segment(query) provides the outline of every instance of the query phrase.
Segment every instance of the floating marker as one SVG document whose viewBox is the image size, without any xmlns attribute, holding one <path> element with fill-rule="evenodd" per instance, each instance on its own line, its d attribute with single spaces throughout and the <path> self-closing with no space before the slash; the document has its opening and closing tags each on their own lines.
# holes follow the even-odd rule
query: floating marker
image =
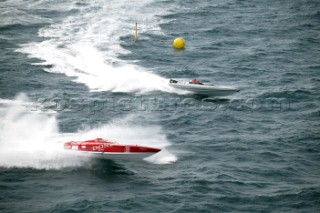
<svg viewBox="0 0 320 213">
<path fill-rule="evenodd" d="M 137 21 L 135 24 L 135 29 L 134 27 L 135 32 L 134 37 L 134 42 L 138 42 L 138 32 Z"/>
<path fill-rule="evenodd" d="M 174 48 L 179 49 L 183 49 L 185 46 L 185 40 L 181 37 L 177 38 L 173 41 L 173 44 Z"/>
</svg>

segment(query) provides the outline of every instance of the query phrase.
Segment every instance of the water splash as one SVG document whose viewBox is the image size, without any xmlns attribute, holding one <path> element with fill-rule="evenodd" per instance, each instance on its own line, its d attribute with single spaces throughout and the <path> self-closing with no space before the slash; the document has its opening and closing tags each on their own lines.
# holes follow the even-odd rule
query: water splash
<svg viewBox="0 0 320 213">
<path fill-rule="evenodd" d="M 59 133 L 58 122 L 55 114 L 49 114 L 38 111 L 30 111 L 28 105 L 29 101 L 25 95 L 19 95 L 15 101 L 2 101 L 2 106 L 0 109 L 0 166 L 5 167 L 29 167 L 39 169 L 58 169 L 68 167 L 82 166 L 88 164 L 90 160 L 89 158 L 74 157 L 70 152 L 63 150 L 63 143 L 72 140 L 86 140 L 100 137 L 112 139 L 122 143 L 131 144 L 137 144 L 165 148 L 170 146 L 170 142 L 165 137 L 160 127 L 156 126 L 147 126 L 131 124 L 132 116 L 122 119 L 122 123 L 113 122 L 95 128 L 83 130 L 76 133 Z M 175 156 L 168 151 L 152 158 L 149 162 L 154 163 L 170 163 L 176 160 Z"/>
<path fill-rule="evenodd" d="M 151 1 L 141 1 L 137 2 L 127 1 L 115 1 L 107 2 L 97 0 L 82 6 L 73 5 L 79 11 L 67 17 L 61 22 L 54 23 L 39 30 L 39 36 L 47 39 L 46 41 L 24 44 L 16 51 L 28 54 L 29 57 L 41 59 L 44 63 L 37 63 L 40 65 L 51 65 L 50 68 L 44 68 L 46 72 L 62 73 L 73 78 L 75 82 L 85 84 L 90 90 L 95 91 L 130 92 L 137 92 L 142 93 L 156 90 L 168 92 L 176 91 L 168 85 L 168 80 L 142 68 L 121 60 L 118 56 L 131 53 L 121 46 L 121 37 L 126 36 L 133 36 L 133 32 L 134 20 L 143 20 L 145 30 L 152 29 L 151 33 L 161 33 L 160 25 L 161 21 L 155 16 L 154 12 L 148 10 L 144 11 L 146 6 Z"/>
</svg>

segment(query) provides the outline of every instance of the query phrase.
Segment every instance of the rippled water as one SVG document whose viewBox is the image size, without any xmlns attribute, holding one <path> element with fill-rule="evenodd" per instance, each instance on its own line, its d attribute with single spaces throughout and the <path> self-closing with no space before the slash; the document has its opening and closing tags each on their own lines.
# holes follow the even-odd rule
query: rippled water
<svg viewBox="0 0 320 213">
<path fill-rule="evenodd" d="M 216 0 L 196 2 L 190 1 L 161 1 L 145 0 L 137 2 L 129 1 L 56 1 L 36 0 L 28 1 L 0 1 L 0 133 L 0 212 L 151 212 L 318 212 L 320 208 L 319 82 L 320 62 L 320 6 L 318 1 L 264 1 Z M 112 161 L 71 157 L 62 150 L 64 141 L 89 139 L 102 136 L 122 143 L 137 144 L 159 147 L 164 150 L 150 159 L 140 161 Z M 169 87 L 168 82 L 170 78 L 196 78 L 219 85 L 231 85 L 242 89 L 238 94 L 222 98 L 209 98 L 193 96 Z M 187 41 L 185 50 L 177 51 L 172 48 L 172 41 L 181 35 Z M 133 28 L 138 21 L 139 35 L 138 44 L 133 41 Z"/>
</svg>

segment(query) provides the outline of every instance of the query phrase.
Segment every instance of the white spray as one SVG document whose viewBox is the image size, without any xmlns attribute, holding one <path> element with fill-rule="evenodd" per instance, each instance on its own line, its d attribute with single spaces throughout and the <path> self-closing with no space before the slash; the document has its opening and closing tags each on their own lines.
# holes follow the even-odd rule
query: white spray
<svg viewBox="0 0 320 213">
<path fill-rule="evenodd" d="M 54 23 L 39 30 L 39 36 L 48 39 L 42 42 L 31 43 L 23 45 L 18 51 L 27 54 L 31 57 L 43 60 L 43 65 L 51 65 L 51 67 L 44 69 L 48 72 L 62 73 L 73 78 L 74 81 L 84 84 L 92 91 L 135 92 L 146 92 L 157 90 L 168 92 L 173 92 L 177 91 L 168 85 L 168 79 L 161 77 L 142 68 L 121 60 L 118 56 L 131 53 L 121 46 L 121 37 L 126 36 L 133 36 L 133 29 L 135 20 L 139 19 L 143 20 L 143 24 L 139 25 L 144 31 L 157 34 L 162 33 L 159 24 L 162 22 L 157 18 L 155 13 L 146 9 L 150 1 L 107 1 L 97 0 L 95 1 L 88 1 L 88 5 L 79 8 L 75 5 L 75 9 L 80 9 L 81 12 L 68 17 L 60 23 Z"/>
<path fill-rule="evenodd" d="M 85 140 L 100 137 L 112 139 L 122 143 L 133 144 L 138 144 L 164 148 L 164 151 L 148 159 L 149 163 L 164 164 L 173 162 L 177 159 L 174 155 L 167 151 L 165 147 L 170 147 L 170 142 L 166 139 L 160 127 L 152 126 L 147 127 L 134 125 L 130 124 L 131 116 L 123 119 L 121 123 L 113 122 L 106 124 L 94 129 L 90 129 L 76 133 L 60 133 L 58 127 L 58 122 L 55 114 L 46 114 L 40 111 L 32 112 L 30 107 L 30 103 L 25 95 L 21 95 L 14 101 L 2 100 L 0 104 L 3 106 L 0 109 L 0 166 L 5 167 L 28 167 L 40 169 L 59 169 L 65 167 L 81 166 L 86 164 L 91 160 L 87 158 L 77 158 L 71 157 L 69 152 L 63 149 L 63 143 L 72 140 Z"/>
</svg>

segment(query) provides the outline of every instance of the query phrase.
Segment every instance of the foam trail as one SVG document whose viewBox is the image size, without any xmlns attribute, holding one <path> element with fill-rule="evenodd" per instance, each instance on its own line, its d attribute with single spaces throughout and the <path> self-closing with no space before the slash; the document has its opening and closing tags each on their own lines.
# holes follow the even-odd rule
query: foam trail
<svg viewBox="0 0 320 213">
<path fill-rule="evenodd" d="M 25 96 L 20 95 L 15 102 L 12 102 L 8 108 L 1 108 L 0 134 L 0 166 L 9 167 L 29 167 L 42 169 L 55 168 L 59 168 L 67 166 L 76 166 L 77 163 L 67 161 L 67 157 L 63 152 L 61 146 L 59 134 L 57 122 L 55 116 L 50 116 L 36 112 L 32 112 L 25 106 L 28 104 L 20 104 L 23 102 L 29 103 Z"/>
<path fill-rule="evenodd" d="M 162 129 L 158 126 L 149 126 L 132 124 L 137 117 L 133 115 L 131 115 L 121 119 L 121 122 L 106 124 L 94 129 L 80 133 L 74 137 L 79 140 L 84 140 L 91 139 L 99 137 L 107 139 L 115 140 L 122 144 L 130 144 L 134 145 L 137 144 L 145 146 L 155 147 L 163 149 L 162 151 L 145 159 L 148 161 L 155 164 L 168 164 L 177 161 L 177 157 L 168 150 L 171 144 L 163 133 Z"/>
<path fill-rule="evenodd" d="M 107 1 L 98 0 L 87 2 L 86 6 L 81 6 L 74 5 L 74 8 L 69 8 L 79 10 L 79 12 L 65 18 L 62 22 L 54 23 L 39 30 L 39 36 L 47 38 L 47 41 L 25 44 L 16 51 L 28 54 L 31 57 L 40 59 L 45 62 L 38 64 L 52 65 L 44 70 L 48 72 L 62 73 L 73 78 L 76 82 L 84 84 L 92 91 L 135 92 L 143 93 L 156 90 L 168 92 L 177 92 L 168 85 L 168 79 L 161 77 L 142 68 L 128 63 L 119 59 L 119 55 L 131 53 L 121 46 L 121 37 L 132 36 L 134 20 L 143 20 L 144 26 L 143 30 L 149 30 L 148 33 L 161 33 L 161 29 L 159 25 L 161 22 L 154 12 L 146 9 L 150 1 L 140 1 L 136 2 L 128 1 Z"/>
<path fill-rule="evenodd" d="M 88 44 L 75 44 L 68 46 L 68 50 L 62 50 L 56 47 L 53 41 L 47 41 L 39 44 L 28 45 L 20 49 L 20 51 L 29 53 L 34 57 L 46 60 L 47 62 L 41 64 L 53 64 L 53 68 L 46 68 L 45 70 L 49 72 L 62 73 L 71 77 L 76 77 L 75 81 L 84 84 L 93 91 L 131 92 L 148 92 L 156 90 L 171 92 L 176 91 L 168 85 L 168 80 L 154 74 L 148 72 L 137 66 L 126 64 L 115 66 L 106 63 L 103 54 L 94 47 Z"/>
<path fill-rule="evenodd" d="M 98 137 L 109 138 L 123 143 L 132 144 L 140 143 L 138 144 L 167 148 L 170 144 L 159 127 L 148 127 L 133 125 L 128 122 L 125 124 L 106 124 L 100 127 L 76 133 L 59 133 L 58 124 L 55 114 L 45 114 L 40 111 L 33 112 L 22 103 L 30 103 L 24 95 L 20 95 L 16 101 L 4 101 L 2 98 L 2 105 L 6 105 L 6 103 L 11 103 L 6 107 L 0 109 L 0 167 L 29 167 L 39 169 L 58 169 L 66 167 L 84 166 L 89 164 L 91 159 L 87 158 L 74 157 L 67 151 L 63 149 L 63 143 L 72 140 L 83 140 L 92 139 Z M 176 160 L 175 156 L 168 152 L 148 161 L 152 163 L 170 163 Z M 122 132 L 126 132 L 125 136 Z"/>
</svg>

